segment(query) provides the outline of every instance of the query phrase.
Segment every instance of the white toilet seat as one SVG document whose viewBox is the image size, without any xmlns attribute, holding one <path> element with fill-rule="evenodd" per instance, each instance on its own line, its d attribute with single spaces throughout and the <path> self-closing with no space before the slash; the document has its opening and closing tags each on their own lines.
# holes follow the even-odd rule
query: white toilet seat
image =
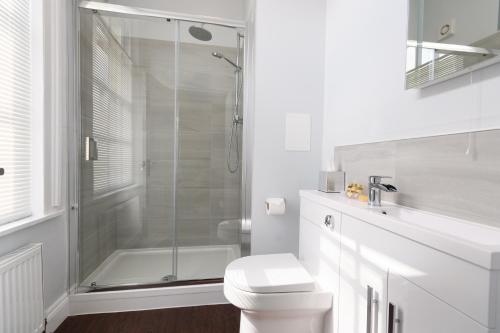
<svg viewBox="0 0 500 333">
<path fill-rule="evenodd" d="M 330 292 L 321 288 L 292 254 L 275 254 L 273 255 L 254 256 L 237 259 L 227 266 L 224 281 L 224 295 L 230 303 L 241 309 L 241 316 L 240 333 L 268 333 L 281 331 L 289 333 L 318 333 L 322 331 L 324 314 L 332 307 L 332 296 Z"/>
<path fill-rule="evenodd" d="M 315 287 L 315 281 L 295 257 L 293 254 L 287 253 L 283 254 L 258 255 L 240 258 L 232 262 L 226 267 L 225 274 L 225 280 L 229 282 L 235 287 L 244 291 L 256 293 L 271 293 L 302 292 L 313 291 Z"/>
<path fill-rule="evenodd" d="M 332 293 L 322 289 L 316 285 L 313 291 L 307 292 L 272 293 L 252 293 L 235 288 L 232 284 L 224 282 L 224 295 L 230 303 L 243 310 L 250 311 L 325 311 L 331 308 L 332 304 Z"/>
</svg>

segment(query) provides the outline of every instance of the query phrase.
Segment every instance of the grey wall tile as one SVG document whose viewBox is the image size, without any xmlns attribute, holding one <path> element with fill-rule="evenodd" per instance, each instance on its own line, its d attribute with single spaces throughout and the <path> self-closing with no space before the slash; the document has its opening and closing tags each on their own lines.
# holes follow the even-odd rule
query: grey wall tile
<svg viewBox="0 0 500 333">
<path fill-rule="evenodd" d="M 498 188 L 500 184 L 500 130 L 450 135 L 359 145 L 335 147 L 335 165 L 345 171 L 348 182 L 359 182 L 366 185 L 368 175 L 389 175 L 395 178 L 391 181 L 399 188 L 399 193 L 389 195 L 384 193 L 385 200 L 407 206 L 500 227 L 500 212 Z"/>
<path fill-rule="evenodd" d="M 178 189 L 176 197 L 177 197 L 176 204 L 176 219 L 204 219 L 208 220 L 210 215 L 210 189 L 198 189 L 200 188 L 191 189 Z"/>
<path fill-rule="evenodd" d="M 206 102 L 191 101 L 187 97 L 180 99 L 179 112 L 179 130 L 182 132 L 199 132 L 208 133 L 210 132 L 211 118 L 211 113 L 212 105 Z M 196 94 L 198 91 L 194 91 L 191 93 Z"/>
<path fill-rule="evenodd" d="M 176 221 L 176 230 L 177 244 L 180 246 L 202 246 L 211 244 L 211 240 L 210 225 L 209 220 L 205 218 L 201 219 L 190 219 L 178 218 Z"/>
<path fill-rule="evenodd" d="M 196 160 L 181 160 L 178 162 L 177 183 L 179 188 L 210 188 L 210 161 L 205 159 L 198 159 Z"/>
<path fill-rule="evenodd" d="M 238 189 L 210 189 L 210 217 L 213 218 L 233 219 L 241 216 L 241 191 Z"/>
<path fill-rule="evenodd" d="M 209 133 L 195 132 L 179 132 L 179 158 L 182 160 L 205 159 L 210 159 L 211 145 L 211 137 Z"/>
</svg>

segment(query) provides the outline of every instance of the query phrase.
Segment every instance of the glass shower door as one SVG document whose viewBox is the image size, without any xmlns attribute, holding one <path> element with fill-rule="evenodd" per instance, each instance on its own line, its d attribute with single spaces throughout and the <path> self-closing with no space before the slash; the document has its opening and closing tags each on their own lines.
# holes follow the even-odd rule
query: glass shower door
<svg viewBox="0 0 500 333">
<path fill-rule="evenodd" d="M 128 16 L 124 17 L 80 9 L 80 73 L 81 97 L 80 126 L 81 142 L 79 192 L 79 279 L 81 286 L 94 287 L 112 287 L 128 285 L 160 283 L 175 280 L 175 174 L 177 149 L 175 72 L 176 22 L 163 19 L 146 19 Z"/>
<path fill-rule="evenodd" d="M 177 100 L 179 112 L 178 137 L 178 160 L 176 192 L 176 214 L 177 274 L 178 280 L 197 280 L 222 278 L 227 264 L 241 255 L 242 181 L 241 161 L 242 141 L 242 94 L 243 72 L 241 67 L 243 62 L 242 37 L 238 29 L 229 27 L 185 21 L 179 21 Z"/>
<path fill-rule="evenodd" d="M 178 20 L 80 9 L 80 77 L 81 109 L 79 113 L 80 133 L 78 236 L 78 276 L 81 287 L 108 288 L 138 285 L 155 285 L 178 281 L 221 279 L 228 263 L 241 256 L 242 188 L 242 163 L 243 37 L 238 29 L 219 25 L 198 23 Z"/>
</svg>

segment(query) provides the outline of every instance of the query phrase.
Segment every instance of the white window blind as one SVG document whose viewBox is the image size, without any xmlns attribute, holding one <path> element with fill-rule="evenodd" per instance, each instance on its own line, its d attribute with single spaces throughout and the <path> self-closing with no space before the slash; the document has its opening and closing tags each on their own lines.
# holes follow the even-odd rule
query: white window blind
<svg viewBox="0 0 500 333">
<path fill-rule="evenodd" d="M 132 112 L 132 64 L 116 38 L 112 35 L 103 21 L 99 16 L 94 15 L 92 56 L 93 62 L 92 97 L 93 101 L 92 120 L 92 136 L 97 143 L 98 151 L 98 158 L 93 162 L 93 194 L 102 194 L 125 187 L 133 183 L 133 135 Z"/>
<path fill-rule="evenodd" d="M 0 0 L 0 168 L 4 168 L 4 174 L 0 176 L 0 225 L 31 215 L 31 112 L 32 106 L 31 85 L 31 15 L 30 0 Z"/>
</svg>

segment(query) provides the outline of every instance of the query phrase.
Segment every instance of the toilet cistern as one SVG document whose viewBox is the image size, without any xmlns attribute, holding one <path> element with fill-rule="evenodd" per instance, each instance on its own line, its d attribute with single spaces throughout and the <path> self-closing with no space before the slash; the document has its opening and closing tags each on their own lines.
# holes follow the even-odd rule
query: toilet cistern
<svg viewBox="0 0 500 333">
<path fill-rule="evenodd" d="M 382 179 L 393 178 L 388 176 L 369 176 L 369 198 L 368 203 L 370 207 L 381 207 L 381 191 L 388 192 L 396 192 L 398 191 L 396 187 L 392 185 L 388 184 L 382 184 L 381 181 Z"/>
</svg>

